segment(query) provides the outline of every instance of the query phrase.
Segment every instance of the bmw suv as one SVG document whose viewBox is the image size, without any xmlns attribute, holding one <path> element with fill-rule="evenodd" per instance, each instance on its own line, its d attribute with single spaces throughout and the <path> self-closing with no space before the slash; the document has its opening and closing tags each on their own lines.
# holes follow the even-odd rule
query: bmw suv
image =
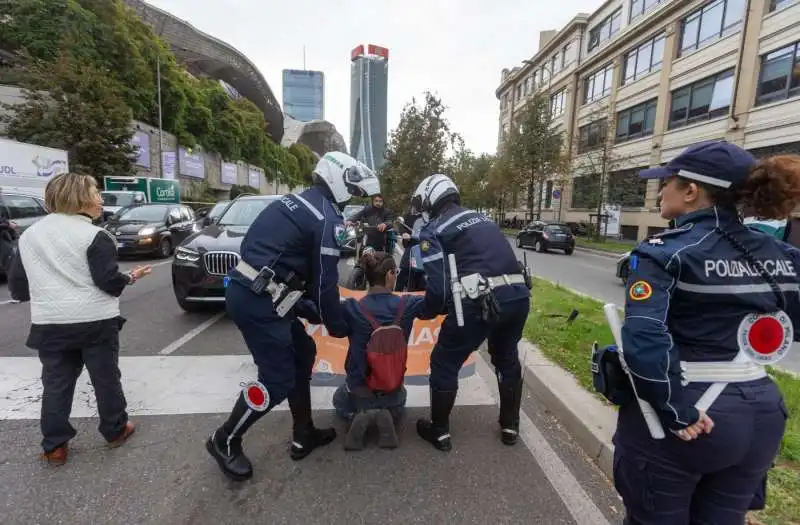
<svg viewBox="0 0 800 525">
<path fill-rule="evenodd" d="M 270 204 L 280 199 L 283 195 L 249 195 L 239 197 L 230 203 L 216 222 L 189 237 L 176 248 L 172 266 L 173 291 L 180 307 L 187 312 L 194 312 L 211 305 L 224 305 L 225 297 L 223 279 L 240 260 L 240 245 L 245 234 L 258 215 Z"/>
</svg>

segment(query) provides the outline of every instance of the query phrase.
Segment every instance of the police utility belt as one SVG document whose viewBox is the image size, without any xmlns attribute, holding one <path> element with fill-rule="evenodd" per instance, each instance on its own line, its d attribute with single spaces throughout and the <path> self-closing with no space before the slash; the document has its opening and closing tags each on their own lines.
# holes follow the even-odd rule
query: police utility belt
<svg viewBox="0 0 800 525">
<path fill-rule="evenodd" d="M 284 317 L 300 299 L 303 295 L 302 284 L 299 279 L 295 278 L 293 271 L 284 282 L 279 282 L 274 270 L 266 266 L 258 270 L 244 261 L 240 261 L 234 269 L 250 282 L 250 290 L 259 295 L 267 294 L 271 296 L 275 310 L 279 317 Z"/>
<path fill-rule="evenodd" d="M 490 324 L 495 322 L 500 319 L 501 308 L 493 293 L 494 290 L 500 287 L 517 284 L 526 284 L 526 280 L 524 276 L 520 274 L 508 274 L 492 277 L 485 277 L 480 274 L 476 273 L 459 278 L 461 293 L 468 299 L 478 302 L 481 306 L 482 310 L 481 314 L 482 320 Z M 464 326 L 462 322 L 459 326 Z"/>
</svg>

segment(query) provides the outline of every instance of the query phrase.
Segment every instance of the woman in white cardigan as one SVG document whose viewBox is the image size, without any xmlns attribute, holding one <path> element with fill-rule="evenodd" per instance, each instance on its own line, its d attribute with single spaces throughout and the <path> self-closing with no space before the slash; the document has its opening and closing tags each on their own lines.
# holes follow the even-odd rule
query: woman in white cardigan
<svg viewBox="0 0 800 525">
<path fill-rule="evenodd" d="M 43 393 L 41 415 L 43 458 L 52 464 L 59 465 L 67 462 L 68 442 L 77 434 L 69 419 L 76 383 L 85 365 L 94 387 L 100 421 L 99 430 L 111 447 L 121 446 L 136 428 L 128 419 L 119 366 L 119 330 L 125 321 L 120 315 L 119 297 L 125 288 L 151 272 L 151 266 L 139 267 L 126 274 L 119 271 L 116 259 L 116 242 L 107 231 L 91 223 L 102 214 L 102 200 L 93 176 L 78 174 L 62 174 L 51 178 L 45 190 L 45 205 L 51 213 L 30 227 L 20 236 L 18 250 L 9 270 L 9 288 L 13 299 L 30 303 L 32 324 L 26 346 L 38 351 L 42 367 Z"/>
</svg>

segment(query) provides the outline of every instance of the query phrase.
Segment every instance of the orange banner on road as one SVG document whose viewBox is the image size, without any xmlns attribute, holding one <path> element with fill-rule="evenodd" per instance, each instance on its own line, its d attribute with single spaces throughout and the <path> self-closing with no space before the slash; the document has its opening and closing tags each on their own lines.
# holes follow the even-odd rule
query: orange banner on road
<svg viewBox="0 0 800 525">
<path fill-rule="evenodd" d="M 444 316 L 439 316 L 431 320 L 415 320 L 409 339 L 407 368 L 406 377 L 428 377 L 430 368 L 430 355 L 437 340 Z M 314 370 L 316 374 L 345 375 L 345 363 L 349 342 L 347 338 L 335 338 L 328 335 L 327 331 L 323 325 L 314 325 L 303 320 L 307 333 L 313 337 L 317 346 L 317 356 Z M 339 287 L 341 297 L 359 299 L 366 295 L 366 291 L 358 291 Z M 395 295 L 423 295 L 425 292 L 402 292 Z M 475 363 L 472 354 L 465 363 L 463 369 Z"/>
</svg>

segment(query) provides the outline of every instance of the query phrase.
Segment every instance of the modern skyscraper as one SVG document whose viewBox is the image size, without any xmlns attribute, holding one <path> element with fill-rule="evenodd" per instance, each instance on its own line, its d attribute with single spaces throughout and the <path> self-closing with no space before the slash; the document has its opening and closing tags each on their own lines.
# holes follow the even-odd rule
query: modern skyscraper
<svg viewBox="0 0 800 525">
<path fill-rule="evenodd" d="M 314 71 L 286 69 L 283 72 L 283 105 L 284 113 L 296 120 L 307 122 L 313 120 L 324 120 L 324 72 Z"/>
<path fill-rule="evenodd" d="M 359 45 L 351 51 L 351 134 L 350 151 L 351 155 L 371 168 L 377 170 L 383 165 L 387 138 L 387 102 L 388 80 L 388 62 L 389 52 L 387 48 L 369 44 L 366 53 L 364 45 Z"/>
</svg>

